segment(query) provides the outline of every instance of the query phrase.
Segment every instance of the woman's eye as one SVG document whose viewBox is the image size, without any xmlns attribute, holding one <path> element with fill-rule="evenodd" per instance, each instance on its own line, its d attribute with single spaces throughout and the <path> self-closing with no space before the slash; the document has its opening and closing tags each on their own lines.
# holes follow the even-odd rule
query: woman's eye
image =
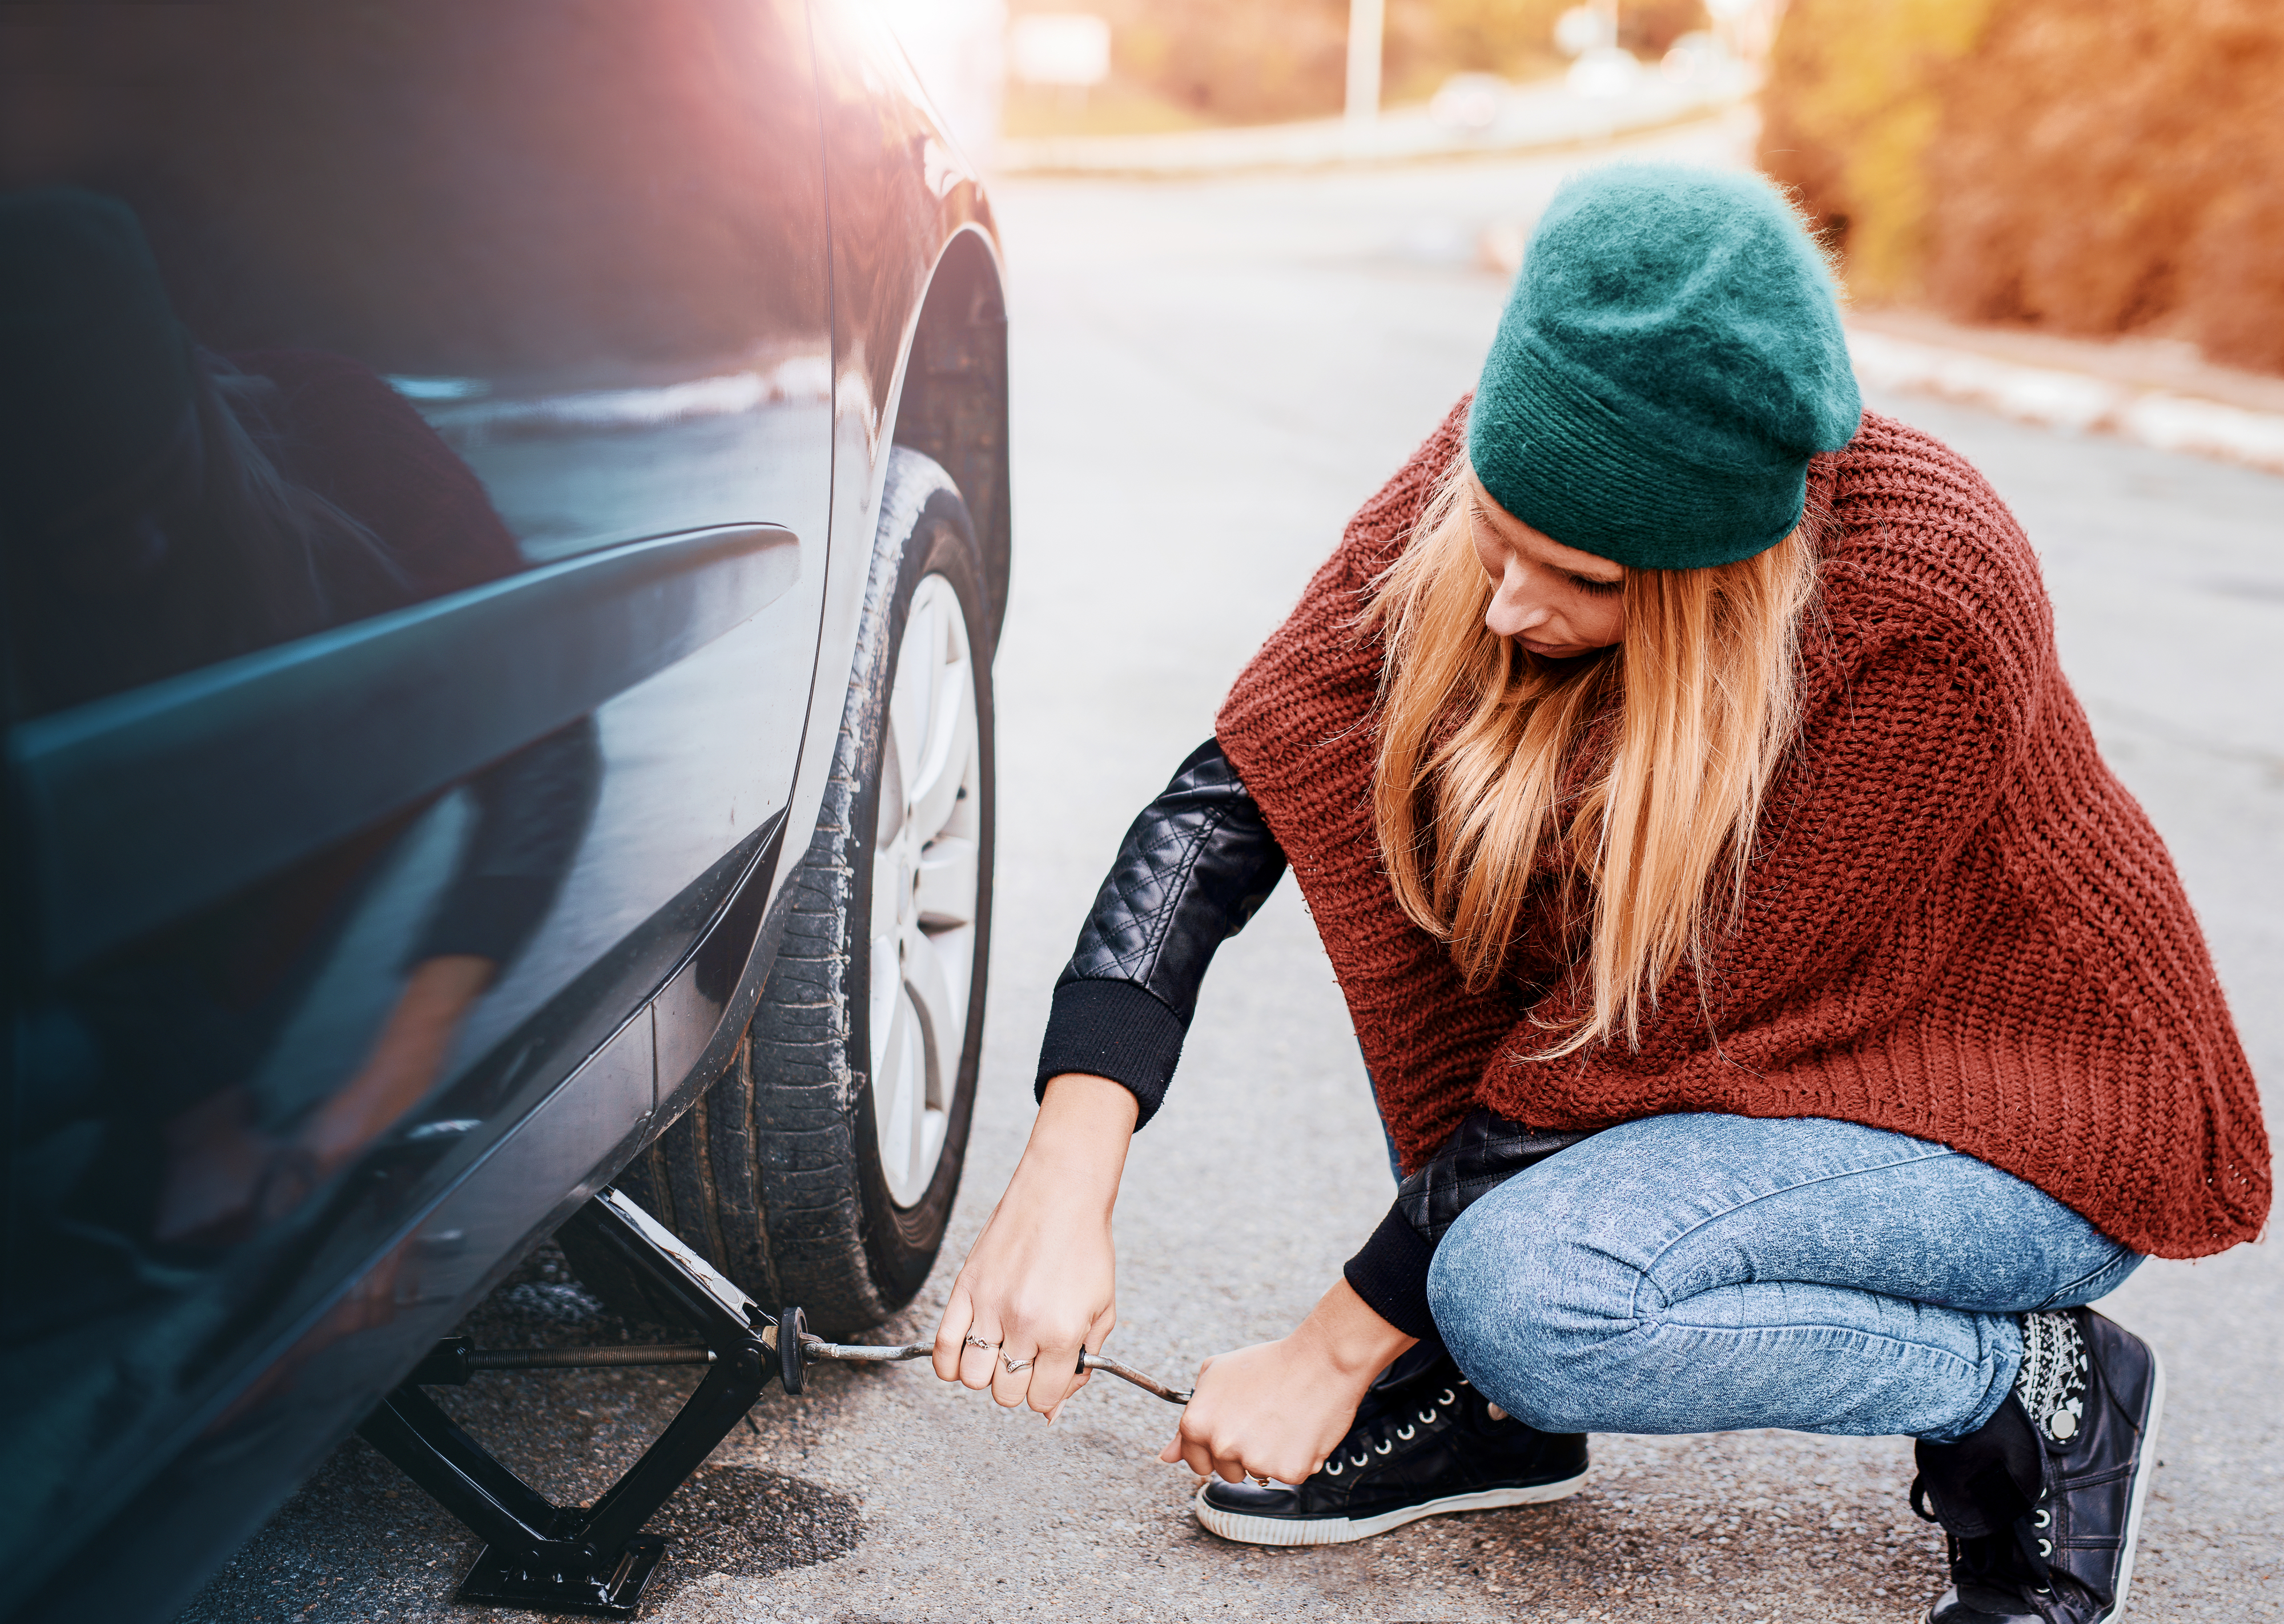
<svg viewBox="0 0 2284 1624">
<path fill-rule="evenodd" d="M 1569 578 L 1578 589 L 1591 595 L 1604 596 L 1615 593 L 1622 589 L 1623 581 L 1600 581 L 1587 577 L 1574 575 Z"/>
</svg>

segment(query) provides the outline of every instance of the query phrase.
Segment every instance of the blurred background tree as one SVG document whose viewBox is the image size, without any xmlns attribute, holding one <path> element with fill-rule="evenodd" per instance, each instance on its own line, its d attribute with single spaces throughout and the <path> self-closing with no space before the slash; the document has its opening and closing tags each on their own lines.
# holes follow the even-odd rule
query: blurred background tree
<svg viewBox="0 0 2284 1624">
<path fill-rule="evenodd" d="M 1083 12 L 1106 19 L 1113 33 L 1113 76 L 1076 107 L 1072 98 L 1009 85 L 1007 129 L 1015 135 L 1077 128 L 1138 129 L 1209 123 L 1248 123 L 1337 115 L 1343 102 L 1349 0 L 1010 0 L 1010 14 Z M 1455 72 L 1487 72 L 1521 82 L 1560 74 L 1567 59 L 1553 47 L 1554 20 L 1578 0 L 1387 0 L 1383 70 L 1385 98 L 1391 104 L 1424 101 Z M 1653 63 L 1684 33 L 1708 26 L 1703 0 L 1619 0 L 1619 42 Z"/>
<path fill-rule="evenodd" d="M 1082 12 L 1103 18 L 1111 27 L 1112 55 L 1110 81 L 1087 93 L 1083 109 L 1071 98 L 1010 82 L 1005 129 L 1013 135 L 1076 129 L 1121 131 L 1311 117 L 1339 110 L 1343 92 L 1348 0 L 1010 0 L 1010 15 Z"/>
<path fill-rule="evenodd" d="M 2139 334 L 2190 340 L 2221 363 L 2284 372 L 2284 4 L 2276 0 L 1793 0 L 1779 32 L 1764 100 L 1763 168 L 1795 188 L 1843 254 L 1851 291 L 1861 303 L 1922 303 L 1960 320 L 2024 324 L 2076 335 Z"/>
<path fill-rule="evenodd" d="M 1579 0 L 1388 0 L 1390 82 L 1403 84 L 1402 98 L 1424 99 L 1454 72 L 1490 72 L 1520 82 L 1560 74 L 1568 59 L 1554 46 L 1556 20 Z M 1617 0 L 1617 43 L 1648 63 L 1657 63 L 1682 35 L 1707 28 L 1709 20 L 1703 0 Z"/>
</svg>

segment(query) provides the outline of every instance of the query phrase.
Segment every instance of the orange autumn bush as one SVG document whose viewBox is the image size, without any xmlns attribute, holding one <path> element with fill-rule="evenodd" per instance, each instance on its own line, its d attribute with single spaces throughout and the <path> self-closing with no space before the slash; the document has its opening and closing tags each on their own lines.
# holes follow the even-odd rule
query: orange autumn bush
<svg viewBox="0 0 2284 1624">
<path fill-rule="evenodd" d="M 1858 301 L 1922 304 L 1961 320 L 2025 324 L 2075 335 L 2142 333 L 2191 339 L 2219 363 L 2284 372 L 2284 6 L 2274 0 L 1793 0 L 1779 35 L 1764 100 L 1762 166 L 1797 190 L 1842 253 Z"/>
</svg>

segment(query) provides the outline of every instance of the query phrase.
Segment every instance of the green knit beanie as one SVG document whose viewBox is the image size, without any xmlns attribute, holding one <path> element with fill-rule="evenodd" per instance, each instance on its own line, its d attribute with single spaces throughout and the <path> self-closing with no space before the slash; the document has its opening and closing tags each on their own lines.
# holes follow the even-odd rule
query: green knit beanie
<svg viewBox="0 0 2284 1624">
<path fill-rule="evenodd" d="M 1637 568 L 1701 568 L 1751 557 L 1782 541 L 1800 522 L 1809 457 L 1843 447 L 1855 434 L 1862 411 L 1829 274 L 1819 253 L 1783 198 L 1759 176 L 1666 165 L 1621 165 L 1595 169 L 1564 184 L 1533 233 L 1478 386 L 1468 425 L 1468 453 L 1478 479 L 1501 507 L 1559 543 Z"/>
</svg>

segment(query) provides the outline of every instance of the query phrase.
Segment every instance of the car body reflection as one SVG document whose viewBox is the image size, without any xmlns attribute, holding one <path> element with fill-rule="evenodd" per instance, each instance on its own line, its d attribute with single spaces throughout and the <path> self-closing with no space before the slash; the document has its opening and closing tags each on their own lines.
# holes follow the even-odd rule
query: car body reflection
<svg viewBox="0 0 2284 1624">
<path fill-rule="evenodd" d="M 996 615 L 1007 562 L 1004 326 L 987 211 L 893 63 L 805 0 L 575 0 L 455 6 L 394 0 L 369 7 L 14 7 L 0 20 L 0 629 L 5 634 L 8 1136 L 0 1446 L 0 1550 L 31 1617 L 137 1616 L 182 1594 L 403 1374 L 476 1293 L 627 1161 L 724 1066 L 768 965 L 770 886 L 817 819 L 864 595 L 872 527 L 892 434 L 957 475 L 990 552 Z"/>
</svg>

